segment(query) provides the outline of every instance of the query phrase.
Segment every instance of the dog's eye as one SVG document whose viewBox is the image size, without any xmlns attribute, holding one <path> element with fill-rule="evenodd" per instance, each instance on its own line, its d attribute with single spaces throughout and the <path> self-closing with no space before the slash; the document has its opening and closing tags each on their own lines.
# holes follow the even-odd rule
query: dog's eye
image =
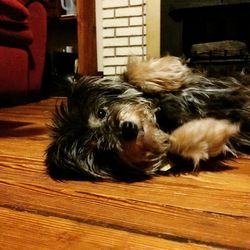
<svg viewBox="0 0 250 250">
<path fill-rule="evenodd" d="M 98 118 L 103 119 L 106 117 L 107 113 L 107 112 L 104 108 L 100 108 L 97 113 Z"/>
</svg>

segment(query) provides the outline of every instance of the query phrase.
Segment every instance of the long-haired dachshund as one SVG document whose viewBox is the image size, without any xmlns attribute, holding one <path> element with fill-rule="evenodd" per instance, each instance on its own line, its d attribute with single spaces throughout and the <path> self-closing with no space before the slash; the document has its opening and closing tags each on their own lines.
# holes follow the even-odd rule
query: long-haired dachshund
<svg viewBox="0 0 250 250">
<path fill-rule="evenodd" d="M 55 112 L 52 128 L 52 141 L 47 150 L 46 163 L 50 175 L 55 178 L 85 178 L 121 180 L 129 181 L 147 178 L 157 173 L 169 171 L 176 166 L 173 156 L 177 156 L 192 164 L 193 169 L 197 169 L 200 163 L 220 155 L 236 155 L 242 152 L 249 152 L 250 140 L 250 91 L 247 85 L 243 84 L 234 78 L 209 78 L 202 74 L 191 69 L 179 58 L 169 56 L 158 59 L 151 59 L 146 61 L 130 60 L 126 71 L 122 77 L 116 80 L 92 77 L 82 77 L 74 88 L 66 103 L 62 103 Z"/>
</svg>

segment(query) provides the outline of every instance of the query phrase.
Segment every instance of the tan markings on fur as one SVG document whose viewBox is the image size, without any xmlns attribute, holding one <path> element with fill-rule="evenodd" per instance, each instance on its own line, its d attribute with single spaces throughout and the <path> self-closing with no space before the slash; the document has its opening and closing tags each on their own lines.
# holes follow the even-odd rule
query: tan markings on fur
<svg viewBox="0 0 250 250">
<path fill-rule="evenodd" d="M 142 160 L 142 155 L 147 156 L 145 157 L 150 157 L 150 155 L 155 153 L 159 154 L 160 153 L 165 152 L 166 149 L 164 144 L 168 139 L 168 135 L 161 130 L 157 127 L 155 125 L 156 122 L 155 117 L 150 107 L 143 103 L 144 104 L 122 106 L 123 107 L 119 113 L 119 120 L 122 124 L 125 121 L 129 121 L 134 123 L 138 126 L 139 132 L 138 137 L 134 140 L 128 142 L 124 142 L 124 147 L 126 147 L 126 150 L 132 151 L 133 153 L 131 156 L 134 160 L 137 159 L 140 161 Z"/>
<path fill-rule="evenodd" d="M 93 114 L 91 114 L 88 120 L 88 125 L 92 128 L 97 128 L 101 126 L 102 126 L 102 121 Z"/>
<path fill-rule="evenodd" d="M 122 141 L 122 147 L 121 158 L 129 164 L 146 169 L 150 167 L 149 171 L 156 166 L 153 164 L 158 164 L 157 166 L 161 164 L 161 158 L 167 153 L 169 135 L 165 133 L 161 130 L 155 126 L 155 118 L 151 111 L 150 107 L 145 108 L 146 104 L 144 104 L 124 106 L 121 110 L 118 115 L 121 123 L 125 121 L 130 121 L 137 124 L 139 131 L 138 136 L 134 140 L 126 141 Z"/>
<path fill-rule="evenodd" d="M 227 145 L 229 138 L 239 132 L 239 124 L 233 124 L 226 120 L 218 120 L 211 118 L 204 118 L 206 119 L 195 120 L 191 121 L 176 129 L 170 136 L 170 147 L 169 151 L 173 153 L 179 154 L 185 158 L 192 159 L 196 168 L 201 160 L 206 160 L 210 157 L 213 157 L 225 152 L 231 151 Z"/>
<path fill-rule="evenodd" d="M 165 164 L 166 157 L 166 153 L 168 149 L 168 143 L 167 143 L 169 136 L 162 131 L 156 128 L 157 127 L 152 127 L 151 133 L 140 131 L 138 136 L 135 140 L 123 143 L 123 151 L 121 156 L 128 164 L 144 169 L 148 173 L 154 172 L 154 169 L 159 167 Z"/>
<path fill-rule="evenodd" d="M 145 109 L 143 108 L 144 106 L 143 104 L 135 105 L 128 104 L 124 104 L 119 110 L 120 110 L 118 113 L 118 120 L 120 121 L 120 125 L 121 124 L 126 121 L 129 121 L 134 123 L 136 123 L 140 130 L 142 126 L 142 120 L 143 122 L 142 116 L 143 118 L 146 116 L 151 116 L 151 115 L 145 107 Z"/>
<path fill-rule="evenodd" d="M 182 62 L 180 58 L 172 56 L 168 56 L 158 59 L 151 59 L 144 61 L 139 61 L 139 58 L 131 57 L 128 62 L 127 68 L 127 72 L 124 73 L 124 78 L 131 84 L 141 89 L 142 91 L 152 93 L 152 92 L 169 91 L 179 89 L 183 85 L 187 84 L 192 81 L 195 81 L 195 78 L 202 76 L 195 74 L 184 64 Z"/>
</svg>

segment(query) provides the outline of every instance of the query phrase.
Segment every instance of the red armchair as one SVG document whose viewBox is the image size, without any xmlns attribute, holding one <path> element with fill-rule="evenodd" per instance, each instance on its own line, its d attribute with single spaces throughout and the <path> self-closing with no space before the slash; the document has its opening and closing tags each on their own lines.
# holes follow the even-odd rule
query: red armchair
<svg viewBox="0 0 250 250">
<path fill-rule="evenodd" d="M 0 100 L 6 100 L 21 97 L 26 97 L 35 93 L 39 93 L 41 86 L 43 72 L 45 60 L 46 41 L 47 29 L 47 13 L 45 7 L 45 1 L 33 0 L 29 1 L 25 0 L 0 0 Z"/>
</svg>

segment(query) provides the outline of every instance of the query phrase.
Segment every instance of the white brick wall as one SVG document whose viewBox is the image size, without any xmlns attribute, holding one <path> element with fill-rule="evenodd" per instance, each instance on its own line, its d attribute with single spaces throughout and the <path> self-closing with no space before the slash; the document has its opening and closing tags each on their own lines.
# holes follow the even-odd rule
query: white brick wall
<svg viewBox="0 0 250 250">
<path fill-rule="evenodd" d="M 102 31 L 103 39 L 103 66 L 104 76 L 115 76 L 121 74 L 125 69 L 128 56 L 135 55 L 145 57 L 146 53 L 146 0 L 102 0 L 102 23 L 103 33 Z"/>
</svg>

